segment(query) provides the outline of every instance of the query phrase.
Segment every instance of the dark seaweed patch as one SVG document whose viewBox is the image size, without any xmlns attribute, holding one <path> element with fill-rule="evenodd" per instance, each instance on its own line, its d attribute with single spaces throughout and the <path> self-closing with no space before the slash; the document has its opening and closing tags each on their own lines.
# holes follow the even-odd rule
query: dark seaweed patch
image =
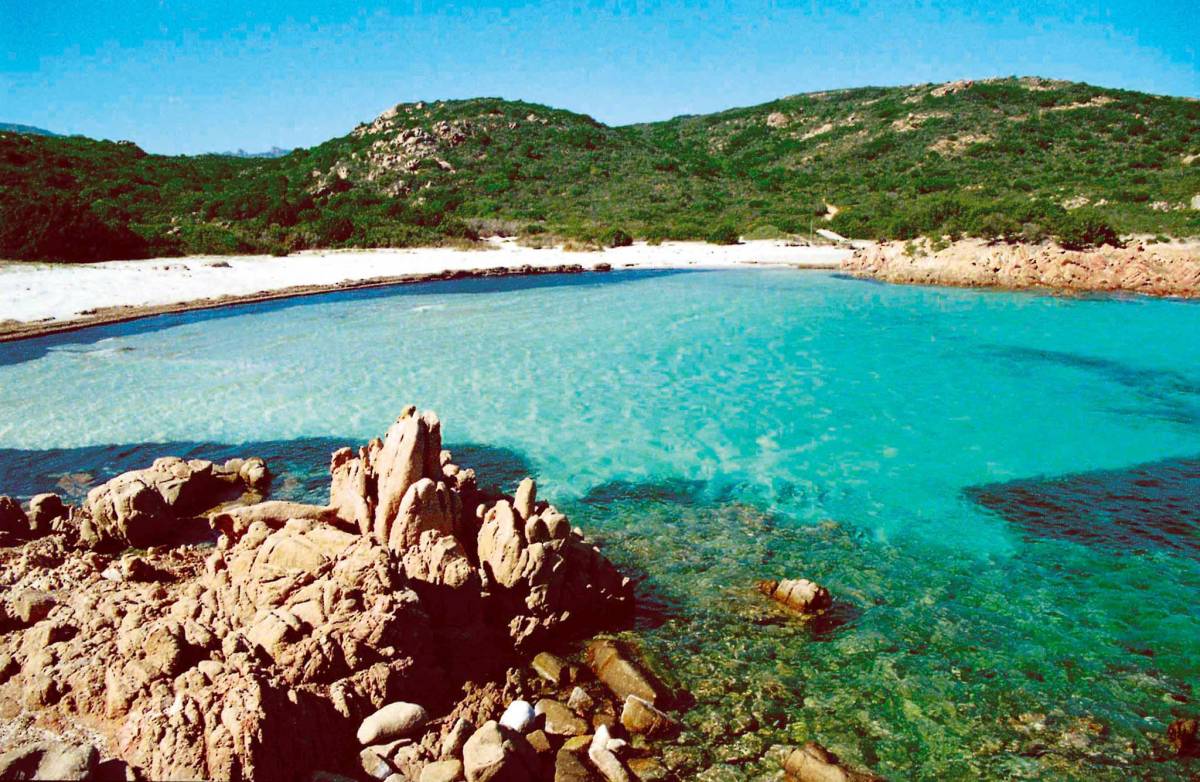
<svg viewBox="0 0 1200 782">
<path fill-rule="evenodd" d="M 1124 552 L 1157 549 L 1180 553 L 1200 559 L 1200 458 L 1171 459 L 1115 470 L 1096 471 L 1051 478 L 1021 480 L 969 488 L 965 492 L 972 500 L 998 513 L 1033 537 L 1065 539 L 1091 546 Z"/>
</svg>

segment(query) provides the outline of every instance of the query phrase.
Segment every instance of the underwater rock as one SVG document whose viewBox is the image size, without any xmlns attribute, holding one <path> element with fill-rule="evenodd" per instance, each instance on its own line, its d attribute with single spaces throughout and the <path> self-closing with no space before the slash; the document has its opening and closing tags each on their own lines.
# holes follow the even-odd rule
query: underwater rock
<svg viewBox="0 0 1200 782">
<path fill-rule="evenodd" d="M 1176 720 L 1169 725 L 1167 731 L 1168 740 L 1178 755 L 1182 757 L 1200 757 L 1200 720 L 1193 718 L 1182 718 Z"/>
<path fill-rule="evenodd" d="M 785 579 L 781 581 L 768 580 L 760 581 L 757 586 L 762 593 L 800 614 L 811 615 L 822 613 L 832 606 L 832 597 L 827 589 L 807 579 Z"/>
<path fill-rule="evenodd" d="M 850 769 L 841 764 L 838 757 L 815 742 L 808 742 L 804 746 L 789 753 L 784 761 L 785 779 L 789 782 L 883 782 L 882 778 L 868 772 L 862 772 Z"/>
<path fill-rule="evenodd" d="M 645 735 L 649 737 L 666 736 L 678 731 L 679 725 L 673 718 L 637 695 L 630 694 L 625 700 L 621 715 L 621 723 L 629 733 Z"/>
</svg>

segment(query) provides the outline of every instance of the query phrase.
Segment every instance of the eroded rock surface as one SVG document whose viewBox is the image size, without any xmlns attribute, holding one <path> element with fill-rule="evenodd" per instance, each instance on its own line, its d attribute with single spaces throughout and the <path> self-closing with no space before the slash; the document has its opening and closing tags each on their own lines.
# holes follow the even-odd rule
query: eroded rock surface
<svg viewBox="0 0 1200 782">
<path fill-rule="evenodd" d="M 175 525 L 225 497 L 262 489 L 269 473 L 258 459 L 222 464 L 165 459 L 92 490 L 85 511 L 68 508 L 57 516 L 80 526 L 0 549 L 0 705 L 6 714 L 25 713 L 42 726 L 88 724 L 103 758 L 119 758 L 144 777 L 266 780 L 308 778 L 310 774 L 400 774 L 404 779 L 453 775 L 459 755 L 467 778 L 535 778 L 554 763 L 541 715 L 531 739 L 491 721 L 514 699 L 493 683 L 530 643 L 615 620 L 632 602 L 630 583 L 551 506 L 538 500 L 531 480 L 515 498 L 479 491 L 472 470 L 459 468 L 442 448 L 437 417 L 408 408 L 381 440 L 333 454 L 329 505 L 263 502 L 211 514 L 217 544 L 172 543 Z M 21 516 L 3 502 L 4 523 L 23 533 Z M 582 729 L 569 715 L 558 714 L 553 725 Z M 153 543 L 144 551 L 120 556 L 120 546 Z"/>
<path fill-rule="evenodd" d="M 980 286 L 1014 289 L 1045 288 L 1068 291 L 1120 291 L 1162 296 L 1200 297 L 1200 248 L 1195 244 L 1131 244 L 1121 248 L 1106 246 L 1091 250 L 1068 250 L 1049 244 L 989 244 L 980 240 L 964 240 L 937 251 L 903 242 L 882 243 L 858 251 L 841 265 L 844 270 L 854 275 L 898 283 L 975 287 Z"/>
</svg>

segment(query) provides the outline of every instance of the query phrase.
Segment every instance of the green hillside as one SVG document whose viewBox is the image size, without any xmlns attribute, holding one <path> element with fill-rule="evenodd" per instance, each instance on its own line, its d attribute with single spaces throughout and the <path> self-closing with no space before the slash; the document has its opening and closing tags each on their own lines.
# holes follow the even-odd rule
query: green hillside
<svg viewBox="0 0 1200 782">
<path fill-rule="evenodd" d="M 343 137 L 271 160 L 222 156 L 171 157 L 146 154 L 132 144 L 0 133 L 0 257 L 78 260 L 183 253 L 278 252 L 328 246 L 397 246 L 470 241 L 489 231 L 519 233 L 529 242 L 551 237 L 598 243 L 634 238 L 710 239 L 807 233 L 814 224 L 857 238 L 968 234 L 1014 240 L 1059 235 L 1084 244 L 1118 232 L 1200 236 L 1200 210 L 1190 208 L 1200 189 L 1200 102 L 1037 79 L 1008 79 L 896 88 L 868 88 L 793 96 L 759 106 L 628 127 L 608 127 L 582 115 L 528 103 L 490 99 L 403 104 Z"/>
</svg>

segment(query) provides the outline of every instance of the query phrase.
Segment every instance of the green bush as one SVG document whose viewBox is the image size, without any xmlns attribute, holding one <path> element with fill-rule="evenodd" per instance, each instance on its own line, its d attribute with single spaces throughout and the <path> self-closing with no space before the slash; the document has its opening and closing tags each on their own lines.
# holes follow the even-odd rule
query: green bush
<svg viewBox="0 0 1200 782">
<path fill-rule="evenodd" d="M 0 257 L 22 260 L 42 260 L 75 262 L 146 257 L 148 243 L 125 224 L 111 224 L 98 217 L 87 204 L 69 196 L 51 195 L 36 200 L 0 202 Z"/>
<path fill-rule="evenodd" d="M 603 238 L 603 245 L 610 247 L 627 247 L 633 244 L 633 237 L 625 231 L 619 228 L 608 231 Z"/>
<path fill-rule="evenodd" d="M 354 224 L 349 218 L 333 214 L 325 217 L 318 221 L 316 232 L 318 241 L 321 245 L 329 246 L 345 242 L 354 234 Z"/>
<path fill-rule="evenodd" d="M 1067 213 L 1057 221 L 1053 231 L 1054 238 L 1065 248 L 1073 250 L 1082 250 L 1106 244 L 1114 246 L 1121 246 L 1119 235 L 1103 216 L 1093 210 L 1078 209 Z"/>
<path fill-rule="evenodd" d="M 739 243 L 740 239 L 740 235 L 736 227 L 732 223 L 727 223 L 718 226 L 707 235 L 706 240 L 708 243 L 720 245 L 735 245 Z"/>
</svg>

